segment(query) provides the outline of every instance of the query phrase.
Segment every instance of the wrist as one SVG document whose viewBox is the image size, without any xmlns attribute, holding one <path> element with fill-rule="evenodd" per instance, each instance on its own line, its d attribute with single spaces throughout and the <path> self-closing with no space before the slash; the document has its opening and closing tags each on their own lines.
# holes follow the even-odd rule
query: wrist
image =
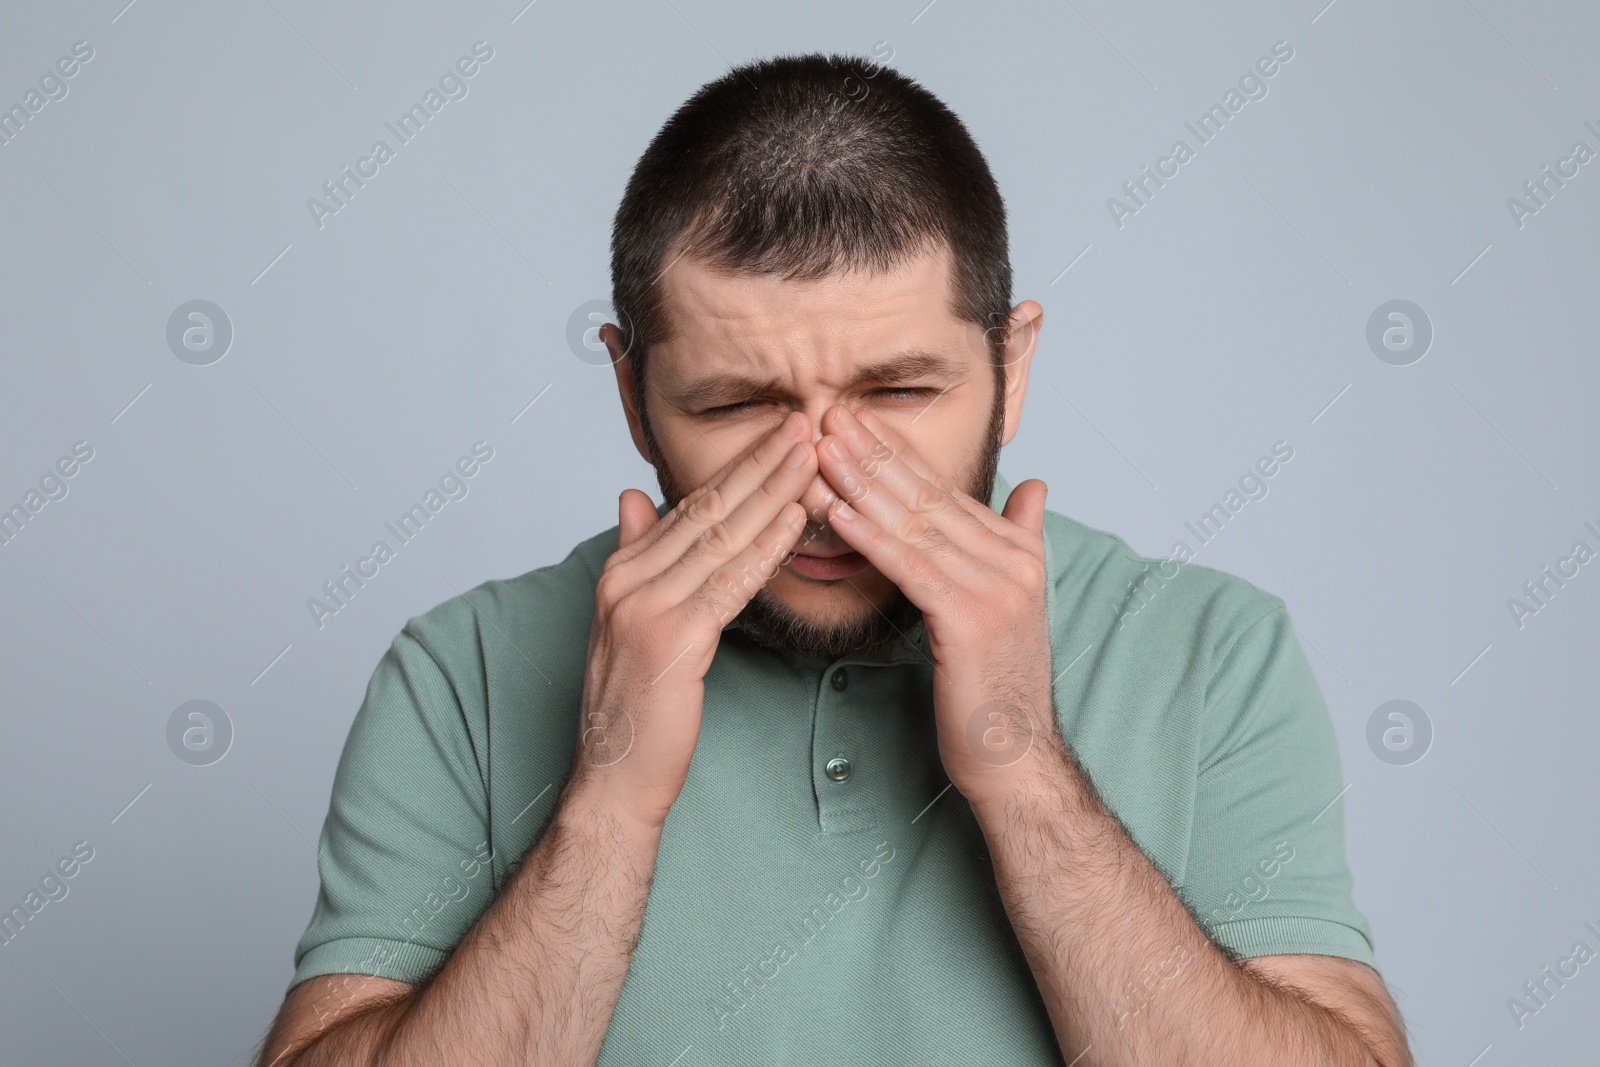
<svg viewBox="0 0 1600 1067">
<path fill-rule="evenodd" d="M 632 803 L 627 795 L 627 791 L 597 772 L 597 768 L 580 761 L 573 772 L 561 802 L 563 812 L 576 823 L 589 828 L 602 829 L 613 835 L 619 835 L 655 847 L 663 831 L 666 813 L 659 805 Z"/>
<path fill-rule="evenodd" d="M 1045 810 L 1064 815 L 1082 784 L 1075 767 L 1063 744 L 1050 732 L 1037 737 L 1025 756 L 1014 764 L 999 768 L 986 769 L 980 781 L 956 784 L 967 800 L 978 822 L 987 830 L 1026 816 L 1029 812 Z"/>
</svg>

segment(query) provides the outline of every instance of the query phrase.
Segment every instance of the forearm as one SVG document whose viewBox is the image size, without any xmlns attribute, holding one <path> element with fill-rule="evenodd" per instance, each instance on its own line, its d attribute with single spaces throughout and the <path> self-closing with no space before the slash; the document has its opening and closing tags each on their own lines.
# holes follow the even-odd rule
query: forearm
<svg viewBox="0 0 1600 1067">
<path fill-rule="evenodd" d="M 1367 1046 L 1342 1018 L 1290 992 L 1271 986 L 1242 970 L 1209 941 L 1164 878 L 1103 808 L 1058 737 L 1048 737 L 1037 753 L 1042 769 L 1010 797 L 976 812 L 991 854 L 999 891 L 1049 1012 L 1064 1059 L 1078 1067 L 1123 1067 L 1139 1063 L 1207 1065 L 1271 1063 L 1278 1067 L 1378 1067 Z"/>
<path fill-rule="evenodd" d="M 659 831 L 614 814 L 576 777 L 564 793 L 552 822 L 503 891 L 466 934 L 441 970 L 413 995 L 335 1027 L 294 1061 L 296 1067 L 362 1064 L 377 1067 L 409 1067 L 442 1063 L 587 1065 L 595 1062 L 636 944 L 659 843 Z"/>
</svg>

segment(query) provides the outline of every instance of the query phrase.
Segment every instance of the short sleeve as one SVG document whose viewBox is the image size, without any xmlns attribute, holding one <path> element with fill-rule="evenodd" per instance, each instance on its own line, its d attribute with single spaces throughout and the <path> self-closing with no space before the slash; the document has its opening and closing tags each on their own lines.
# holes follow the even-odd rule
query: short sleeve
<svg viewBox="0 0 1600 1067">
<path fill-rule="evenodd" d="M 1377 966 L 1368 923 L 1351 898 L 1352 878 L 1345 857 L 1341 774 L 1337 745 L 1327 707 L 1281 600 L 1271 597 L 1275 608 L 1246 627 L 1220 657 L 1208 683 L 1201 733 L 1195 811 L 1183 897 L 1213 942 L 1240 957 L 1303 953 L 1339 956 Z"/>
<path fill-rule="evenodd" d="M 317 974 L 358 973 L 418 984 L 437 970 L 494 896 L 485 786 L 457 694 L 433 656 L 412 634 L 402 630 L 377 665 L 343 747 L 318 848 L 320 887 L 312 918 L 297 947 L 291 987 Z"/>
</svg>

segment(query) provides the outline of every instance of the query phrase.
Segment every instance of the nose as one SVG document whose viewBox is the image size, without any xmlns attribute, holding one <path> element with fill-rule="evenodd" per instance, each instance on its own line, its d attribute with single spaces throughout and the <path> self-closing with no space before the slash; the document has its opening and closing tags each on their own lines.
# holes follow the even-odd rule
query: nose
<svg viewBox="0 0 1600 1067">
<path fill-rule="evenodd" d="M 807 522 L 795 550 L 803 553 L 809 549 L 830 552 L 838 546 L 838 539 L 827 523 L 827 506 L 832 496 L 820 472 L 798 500 L 806 510 Z"/>
<path fill-rule="evenodd" d="M 798 501 L 806 509 L 807 523 L 796 546 L 796 551 L 805 552 L 808 546 L 813 550 L 828 553 L 833 553 L 849 547 L 834 532 L 827 522 L 827 506 L 837 495 L 819 471 Z M 825 433 L 822 427 L 824 417 L 836 404 L 830 404 L 803 412 L 811 429 L 811 442 L 816 445 Z"/>
</svg>

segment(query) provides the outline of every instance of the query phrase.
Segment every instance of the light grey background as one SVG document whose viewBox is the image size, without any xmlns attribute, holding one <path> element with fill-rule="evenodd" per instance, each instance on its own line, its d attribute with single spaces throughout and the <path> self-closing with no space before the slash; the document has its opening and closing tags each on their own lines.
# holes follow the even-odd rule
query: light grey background
<svg viewBox="0 0 1600 1067">
<path fill-rule="evenodd" d="M 95 855 L 0 953 L 0 1058 L 15 1064 L 242 1064 L 277 1009 L 318 886 L 313 853 L 340 747 L 374 665 L 405 619 L 477 583 L 559 561 L 575 542 L 614 523 L 617 492 L 657 486 L 627 438 L 610 371 L 578 359 L 565 340 L 572 311 L 608 294 L 609 223 L 633 162 L 671 110 L 734 61 L 816 49 L 886 54 L 963 116 L 989 158 L 1009 207 L 1016 293 L 1047 308 L 1022 428 L 1000 463 L 1008 479 L 1046 478 L 1052 507 L 1160 557 L 1280 439 L 1295 455 L 1196 557 L 1284 597 L 1335 717 L 1348 791 L 1341 797 L 1357 894 L 1423 1065 L 1594 1063 L 1600 964 L 1589 964 L 1519 1029 L 1506 1002 L 1600 923 L 1595 786 L 1599 563 L 1588 563 L 1519 628 L 1507 601 L 1600 525 L 1594 316 L 1600 159 L 1589 163 L 1519 228 L 1506 202 L 1581 139 L 1600 151 L 1600 18 L 1591 4 L 1492 0 L 1181 3 L 739 3 L 692 0 L 321 5 L 299 0 L 211 3 L 9 3 L 0 19 L 0 105 L 11 107 L 80 39 L 95 55 L 0 153 L 5 225 L 0 266 L 0 509 L 20 503 L 57 459 L 85 440 L 95 455 L 0 553 L 0 907 L 10 908 L 79 840 Z M 306 205 L 449 69 L 479 39 L 495 51 L 469 85 L 320 229 Z M 495 457 L 321 629 L 306 604 L 481 439 Z M 1295 56 L 1121 228 L 1106 206 L 1281 39 Z M 1408 367 L 1381 362 L 1365 342 L 1368 315 L 1391 298 L 1420 304 L 1436 330 L 1430 351 Z M 235 329 L 226 357 L 206 367 L 180 361 L 165 341 L 169 315 L 194 298 L 219 304 Z M 1368 718 L 1389 699 L 1414 700 L 1435 731 L 1425 759 L 1391 766 L 1368 748 Z M 222 707 L 235 733 L 222 761 L 192 767 L 168 749 L 168 718 L 197 698 Z"/>
</svg>

